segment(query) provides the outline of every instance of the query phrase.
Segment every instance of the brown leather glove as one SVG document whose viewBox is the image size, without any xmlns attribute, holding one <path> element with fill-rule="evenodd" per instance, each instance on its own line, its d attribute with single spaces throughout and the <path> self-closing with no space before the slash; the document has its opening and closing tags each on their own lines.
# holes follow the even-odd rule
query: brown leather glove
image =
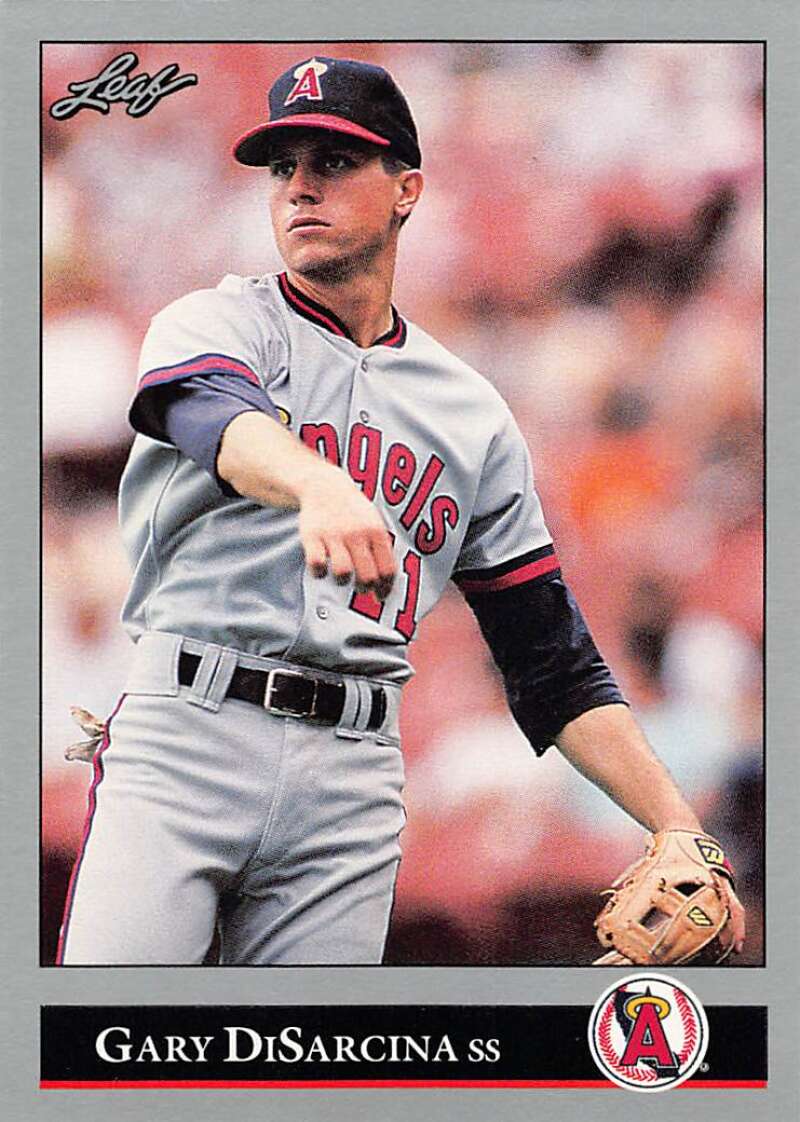
<svg viewBox="0 0 800 1122">
<path fill-rule="evenodd" d="M 595 921 L 598 939 L 608 952 L 594 962 L 600 965 L 656 965 L 689 963 L 709 965 L 724 962 L 738 940 L 731 914 L 736 910 L 743 937 L 743 911 L 734 893 L 732 871 L 720 844 L 712 837 L 688 829 L 662 831 L 650 837 L 645 855 L 622 873 L 608 891 L 609 899 Z"/>
</svg>

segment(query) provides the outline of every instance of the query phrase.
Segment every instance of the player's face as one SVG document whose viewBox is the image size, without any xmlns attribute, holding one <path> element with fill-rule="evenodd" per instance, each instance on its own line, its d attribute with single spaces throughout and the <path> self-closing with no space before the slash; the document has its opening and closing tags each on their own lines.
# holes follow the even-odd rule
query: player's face
<svg viewBox="0 0 800 1122">
<path fill-rule="evenodd" d="M 353 140 L 340 134 L 298 130 L 298 134 L 281 139 L 273 146 L 270 163 L 270 207 L 275 239 L 281 256 L 290 269 L 311 279 L 332 282 L 341 281 L 372 266 L 377 258 L 388 253 L 393 247 L 397 229 L 397 203 L 402 191 L 400 178 L 385 171 L 377 146 Z"/>
</svg>

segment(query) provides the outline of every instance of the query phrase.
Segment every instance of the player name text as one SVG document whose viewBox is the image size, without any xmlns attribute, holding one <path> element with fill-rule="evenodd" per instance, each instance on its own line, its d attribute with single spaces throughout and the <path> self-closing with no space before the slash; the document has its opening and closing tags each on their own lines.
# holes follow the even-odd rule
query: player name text
<svg viewBox="0 0 800 1122">
<path fill-rule="evenodd" d="M 115 57 L 96 77 L 69 83 L 67 87 L 73 96 L 63 98 L 54 102 L 49 109 L 50 115 L 59 121 L 71 118 L 83 109 L 92 109 L 107 115 L 112 102 L 126 102 L 126 113 L 133 117 L 141 117 L 149 113 L 162 98 L 184 87 L 198 84 L 197 74 L 187 74 L 176 77 L 179 67 L 177 63 L 168 64 L 152 77 L 145 72 L 130 78 L 130 73 L 138 66 L 138 56 L 132 52 L 126 52 Z"/>
<path fill-rule="evenodd" d="M 246 1063 L 255 1061 L 284 1064 L 303 1063 L 368 1063 L 459 1062 L 461 1050 L 469 1062 L 496 1062 L 501 1058 L 500 1044 L 497 1038 L 474 1038 L 457 1047 L 447 1034 L 431 1035 L 372 1034 L 360 1037 L 341 1034 L 305 1034 L 299 1025 L 286 1026 L 274 1035 L 262 1035 L 246 1025 L 224 1026 L 222 1039 L 211 1035 L 147 1035 L 138 1038 L 128 1026 L 116 1025 L 102 1030 L 95 1039 L 95 1052 L 101 1060 L 109 1064 L 140 1063 L 205 1063 L 212 1059 L 228 1063 Z"/>
</svg>

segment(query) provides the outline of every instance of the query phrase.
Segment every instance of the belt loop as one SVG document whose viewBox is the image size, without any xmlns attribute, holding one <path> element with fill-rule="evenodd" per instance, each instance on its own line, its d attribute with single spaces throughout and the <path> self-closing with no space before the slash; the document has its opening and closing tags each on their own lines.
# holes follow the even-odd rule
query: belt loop
<svg viewBox="0 0 800 1122">
<path fill-rule="evenodd" d="M 335 733 L 337 737 L 355 740 L 363 739 L 361 732 L 357 730 L 356 724 L 360 715 L 361 699 L 358 681 L 345 676 L 343 680 L 345 687 L 345 700 L 341 717 Z"/>
<path fill-rule="evenodd" d="M 357 684 L 359 695 L 359 709 L 354 723 L 356 729 L 362 732 L 366 731 L 371 713 L 372 705 L 372 690 L 370 684 L 362 680 L 358 679 Z"/>
<path fill-rule="evenodd" d="M 238 661 L 236 651 L 226 648 L 222 648 L 216 666 L 213 670 L 203 703 L 203 707 L 215 712 L 218 711 L 225 698 Z M 198 675 L 202 667 L 202 663 L 198 670 Z"/>
<path fill-rule="evenodd" d="M 187 700 L 191 704 L 213 711 L 219 710 L 219 702 L 209 698 L 209 693 L 222 652 L 222 648 L 215 644 L 207 644 L 204 648 Z"/>
</svg>

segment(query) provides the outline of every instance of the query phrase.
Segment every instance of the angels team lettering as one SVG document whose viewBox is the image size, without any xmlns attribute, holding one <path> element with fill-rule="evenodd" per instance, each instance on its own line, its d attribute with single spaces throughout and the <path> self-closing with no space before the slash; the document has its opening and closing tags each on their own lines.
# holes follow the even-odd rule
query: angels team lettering
<svg viewBox="0 0 800 1122">
<path fill-rule="evenodd" d="M 344 468 L 369 500 L 374 500 L 379 488 L 387 505 L 400 509 L 399 522 L 407 532 L 416 525 L 413 542 L 420 553 L 428 555 L 438 552 L 445 543 L 448 531 L 457 527 L 460 515 L 459 507 L 454 497 L 448 494 L 437 494 L 425 509 L 445 467 L 444 462 L 433 452 L 423 468 L 414 452 L 402 442 L 394 442 L 385 450 L 382 430 L 359 422 L 350 427 L 344 459 L 340 453 L 338 434 L 332 424 L 302 424 L 299 435 L 305 444 L 318 452 L 330 462 Z"/>
<path fill-rule="evenodd" d="M 324 422 L 301 425 L 300 437 L 306 445 L 315 450 L 330 462 L 344 468 L 371 501 L 376 498 L 379 489 L 388 506 L 398 508 L 400 525 L 409 532 L 416 526 L 413 538 L 415 548 L 407 551 L 401 563 L 405 584 L 402 606 L 396 613 L 393 625 L 408 641 L 412 638 L 416 627 L 420 589 L 422 555 L 430 555 L 439 551 L 445 543 L 448 530 L 457 527 L 460 514 L 457 502 L 450 494 L 431 495 L 445 468 L 442 458 L 432 452 L 423 468 L 412 449 L 401 442 L 392 442 L 385 451 L 382 431 L 359 421 L 350 428 L 343 461 L 340 451 L 338 435 L 333 425 Z M 377 622 L 383 616 L 384 606 L 371 592 L 353 594 L 350 609 Z"/>
<path fill-rule="evenodd" d="M 625 1050 L 620 1062 L 625 1067 L 635 1067 L 642 1058 L 654 1061 L 654 1065 L 659 1074 L 670 1074 L 678 1071 L 678 1062 L 668 1042 L 661 1020 L 668 1015 L 671 1009 L 670 1005 L 665 999 L 652 996 L 648 991 L 646 995 L 635 995 L 626 1002 L 624 1008 L 625 1015 L 630 1021 Z"/>
<path fill-rule="evenodd" d="M 324 100 L 320 84 L 320 77 L 329 70 L 326 64 L 314 58 L 304 65 L 296 69 L 293 74 L 295 83 L 284 102 L 284 106 L 288 106 L 300 98 L 319 101 Z"/>
</svg>

